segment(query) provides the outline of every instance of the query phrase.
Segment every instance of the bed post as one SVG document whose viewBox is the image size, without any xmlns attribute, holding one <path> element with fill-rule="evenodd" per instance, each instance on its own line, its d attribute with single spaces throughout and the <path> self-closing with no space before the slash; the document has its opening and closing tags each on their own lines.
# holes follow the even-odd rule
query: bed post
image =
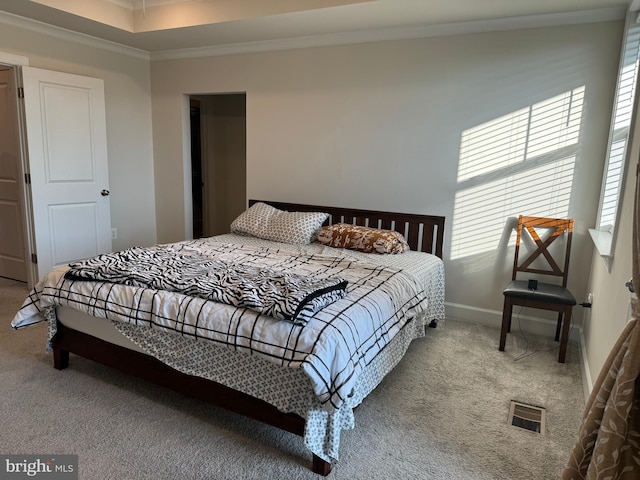
<svg viewBox="0 0 640 480">
<path fill-rule="evenodd" d="M 330 472 L 332 467 L 330 463 L 322 459 L 315 454 L 313 454 L 313 463 L 312 468 L 313 472 L 319 474 L 323 476 L 327 476 Z"/>
<path fill-rule="evenodd" d="M 68 351 L 54 345 L 53 349 L 54 363 L 54 367 L 59 370 L 66 369 L 69 365 L 69 351 Z"/>
</svg>

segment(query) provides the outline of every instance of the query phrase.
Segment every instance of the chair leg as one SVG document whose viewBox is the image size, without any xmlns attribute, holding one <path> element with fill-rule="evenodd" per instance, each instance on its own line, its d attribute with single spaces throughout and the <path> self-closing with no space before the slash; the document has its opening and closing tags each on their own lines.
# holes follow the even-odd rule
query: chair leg
<svg viewBox="0 0 640 480">
<path fill-rule="evenodd" d="M 559 312 L 558 314 L 556 330 L 555 335 L 555 341 L 558 341 L 560 337 L 562 323 L 563 317 L 563 312 Z"/>
<path fill-rule="evenodd" d="M 512 305 L 509 299 L 506 296 L 503 308 L 503 312 L 501 332 L 500 338 L 499 351 L 505 351 L 506 338 L 507 332 L 510 332 L 512 311 Z"/>
<path fill-rule="evenodd" d="M 560 342 L 559 354 L 558 363 L 565 363 L 566 352 L 570 327 L 572 316 L 572 307 L 570 306 L 566 308 L 564 314 L 564 318 L 562 328 L 562 332 Z"/>
</svg>

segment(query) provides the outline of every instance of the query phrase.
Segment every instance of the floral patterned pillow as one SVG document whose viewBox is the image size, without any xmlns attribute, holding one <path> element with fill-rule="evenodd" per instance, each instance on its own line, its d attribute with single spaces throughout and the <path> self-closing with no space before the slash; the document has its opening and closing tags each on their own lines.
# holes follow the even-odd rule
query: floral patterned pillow
<svg viewBox="0 0 640 480">
<path fill-rule="evenodd" d="M 289 212 L 281 210 L 261 202 L 257 202 L 235 219 L 230 226 L 231 232 L 252 236 L 274 241 L 293 244 L 308 244 L 314 241 L 325 220 L 329 217 L 329 213 L 317 212 Z"/>
<path fill-rule="evenodd" d="M 358 226 L 340 223 L 329 226 L 325 226 L 318 234 L 318 239 L 321 243 L 332 247 L 352 249 L 368 253 L 393 254 L 403 253 L 410 249 L 403 235 L 395 231 Z"/>
</svg>

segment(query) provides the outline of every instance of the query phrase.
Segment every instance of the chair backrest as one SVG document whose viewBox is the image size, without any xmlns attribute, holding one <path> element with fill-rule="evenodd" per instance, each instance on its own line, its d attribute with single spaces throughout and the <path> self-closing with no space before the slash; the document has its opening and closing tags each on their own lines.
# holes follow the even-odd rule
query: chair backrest
<svg viewBox="0 0 640 480">
<path fill-rule="evenodd" d="M 562 286 L 566 288 L 574 219 L 562 219 L 524 216 L 519 215 L 512 280 L 516 279 L 517 272 L 522 272 L 562 277 Z M 524 235 L 528 235 L 535 244 L 536 249 L 521 261 L 520 257 L 520 248 Z M 566 239 L 565 248 L 551 252 L 550 247 L 555 240 L 562 237 L 566 232 Z M 535 267 L 531 264 L 540 259 Z"/>
</svg>

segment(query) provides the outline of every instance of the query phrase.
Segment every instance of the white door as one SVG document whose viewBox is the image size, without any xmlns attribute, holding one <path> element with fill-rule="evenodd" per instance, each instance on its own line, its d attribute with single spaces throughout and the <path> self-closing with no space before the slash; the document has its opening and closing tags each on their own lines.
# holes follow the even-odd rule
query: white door
<svg viewBox="0 0 640 480">
<path fill-rule="evenodd" d="M 111 251 L 111 231 L 105 110 L 103 80 L 28 67 L 22 67 L 32 205 L 38 276 L 40 278 L 52 268 L 76 260 Z"/>
<path fill-rule="evenodd" d="M 15 73 L 12 67 L 0 66 L 0 276 L 27 282 L 27 268 L 25 244 L 24 211 L 22 188 L 24 181 L 21 175 L 20 161 L 21 162 L 17 107 L 17 98 L 15 82 Z"/>
</svg>

